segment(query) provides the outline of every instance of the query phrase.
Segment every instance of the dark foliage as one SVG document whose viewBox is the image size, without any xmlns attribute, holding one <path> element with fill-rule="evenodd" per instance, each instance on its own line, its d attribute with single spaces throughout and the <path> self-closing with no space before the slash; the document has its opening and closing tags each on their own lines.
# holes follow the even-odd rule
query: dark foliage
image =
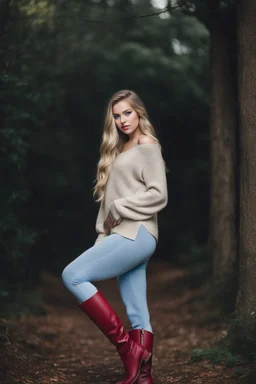
<svg viewBox="0 0 256 384">
<path fill-rule="evenodd" d="M 180 253 L 188 253 L 191 247 L 203 247 L 207 240 L 209 175 L 208 170 L 208 31 L 193 17 L 187 16 L 178 10 L 172 10 L 172 16 L 134 17 L 156 11 L 148 2 L 116 2 L 113 7 L 108 1 L 77 1 L 73 3 L 66 1 L 45 1 L 37 2 L 20 0 L 14 3 L 6 1 L 4 17 L 4 27 L 1 33 L 1 99 L 0 146 L 1 198 L 0 241 L 1 263 L 0 288 L 1 300 L 14 300 L 19 292 L 34 286 L 42 269 L 47 269 L 59 273 L 66 264 L 94 243 L 96 234 L 94 226 L 98 207 L 93 200 L 92 194 L 99 152 L 105 106 L 109 97 L 119 89 L 128 88 L 135 90 L 144 101 L 163 148 L 163 154 L 168 166 L 169 205 L 159 216 L 161 242 L 158 247 L 158 254 L 172 260 L 178 259 Z"/>
</svg>

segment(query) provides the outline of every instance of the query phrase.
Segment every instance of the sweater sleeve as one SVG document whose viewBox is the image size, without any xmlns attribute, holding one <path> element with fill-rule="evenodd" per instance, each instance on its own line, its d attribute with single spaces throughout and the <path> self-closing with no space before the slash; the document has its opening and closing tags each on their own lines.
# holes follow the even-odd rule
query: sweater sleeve
<svg viewBox="0 0 256 384">
<path fill-rule="evenodd" d="M 101 201 L 97 217 L 96 222 L 95 228 L 98 235 L 96 239 L 95 244 L 103 239 L 107 236 L 107 234 L 103 226 L 104 222 L 103 211 L 103 201 Z"/>
<path fill-rule="evenodd" d="M 146 190 L 128 197 L 115 200 L 113 202 L 110 206 L 109 211 L 112 216 L 115 220 L 119 220 L 121 218 L 127 218 L 133 220 L 145 220 L 151 217 L 166 206 L 168 201 L 167 182 L 164 162 L 160 150 L 158 154 L 154 154 L 146 164 L 142 171 L 142 178 L 145 184 Z"/>
</svg>

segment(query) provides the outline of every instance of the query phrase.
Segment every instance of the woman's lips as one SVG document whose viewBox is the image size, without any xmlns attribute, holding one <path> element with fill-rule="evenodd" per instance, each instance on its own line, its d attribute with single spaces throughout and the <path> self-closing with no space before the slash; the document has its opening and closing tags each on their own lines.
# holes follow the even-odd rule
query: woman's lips
<svg viewBox="0 0 256 384">
<path fill-rule="evenodd" d="M 124 130 L 126 130 L 130 127 L 128 126 L 123 126 L 122 129 Z"/>
</svg>

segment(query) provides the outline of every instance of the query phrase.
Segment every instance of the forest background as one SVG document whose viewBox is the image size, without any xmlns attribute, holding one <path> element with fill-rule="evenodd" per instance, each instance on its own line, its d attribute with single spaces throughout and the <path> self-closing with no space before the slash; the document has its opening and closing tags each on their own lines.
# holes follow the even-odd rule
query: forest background
<svg viewBox="0 0 256 384">
<path fill-rule="evenodd" d="M 96 237 L 95 224 L 98 207 L 92 197 L 107 102 L 114 92 L 126 88 L 134 90 L 144 102 L 163 149 L 163 156 L 170 170 L 167 175 L 169 198 L 168 206 L 159 214 L 160 240 L 153 260 L 163 260 L 173 266 L 180 266 L 189 271 L 189 283 L 193 287 L 207 285 L 207 299 L 223 313 L 234 317 L 228 336 L 234 351 L 255 361 L 256 351 L 256 279 L 256 204 L 255 97 L 256 67 L 256 3 L 252 0 L 181 0 L 177 1 L 93 0 L 70 2 L 66 0 L 0 0 L 0 63 L 1 67 L 0 90 L 0 252 L 1 258 L 0 281 L 0 313 L 3 318 L 42 310 L 36 287 L 43 270 L 59 277 L 64 267 L 79 254 L 93 245 Z"/>
<path fill-rule="evenodd" d="M 23 292 L 34 287 L 41 271 L 46 270 L 59 274 L 67 263 L 93 244 L 96 238 L 95 223 L 98 207 L 92 196 L 102 134 L 105 109 L 108 100 L 114 92 L 126 88 L 134 90 L 144 101 L 152 123 L 163 148 L 163 155 L 170 171 L 167 175 L 169 194 L 169 206 L 159 215 L 160 240 L 156 257 L 162 257 L 174 263 L 192 263 L 201 266 L 200 273 L 210 271 L 210 259 L 207 252 L 209 209 L 209 78 L 209 30 L 195 16 L 186 14 L 174 5 L 171 13 L 155 7 L 148 1 L 50 1 L 51 0 L 2 2 L 1 43 L 1 109 L 0 148 L 1 187 L 0 250 L 1 254 L 0 291 L 1 308 L 5 311 L 6 305 L 22 302 Z"/>
</svg>

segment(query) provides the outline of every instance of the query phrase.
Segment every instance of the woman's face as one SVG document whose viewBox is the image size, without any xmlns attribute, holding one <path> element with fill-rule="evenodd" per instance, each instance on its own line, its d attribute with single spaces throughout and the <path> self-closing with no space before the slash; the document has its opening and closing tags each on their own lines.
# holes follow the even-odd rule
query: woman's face
<svg viewBox="0 0 256 384">
<path fill-rule="evenodd" d="M 123 132 L 128 135 L 131 135 L 138 128 L 139 124 L 139 117 L 136 111 L 132 108 L 127 100 L 122 100 L 113 106 L 113 115 L 117 128 L 121 130 Z"/>
</svg>

